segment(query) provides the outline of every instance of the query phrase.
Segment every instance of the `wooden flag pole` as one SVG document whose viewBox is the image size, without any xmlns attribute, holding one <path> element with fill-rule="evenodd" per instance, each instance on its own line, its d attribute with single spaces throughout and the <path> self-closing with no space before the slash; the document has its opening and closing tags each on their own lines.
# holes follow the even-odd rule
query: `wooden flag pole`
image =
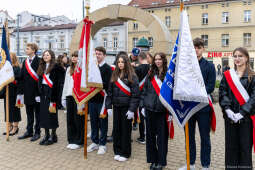
<svg viewBox="0 0 255 170">
<path fill-rule="evenodd" d="M 6 98 L 5 96 L 6 100 L 6 141 L 9 141 L 9 134 L 10 128 L 9 130 L 10 125 L 9 118 L 9 85 L 7 85 L 6 88 Z M 8 49 L 10 49 L 10 43 L 9 36 L 8 23 L 8 19 L 6 19 L 5 24 L 6 33 L 6 37 L 7 41 Z"/>
<path fill-rule="evenodd" d="M 187 170 L 190 170 L 190 159 L 189 144 L 189 132 L 188 121 L 185 126 L 185 130 L 186 144 L 186 154 L 187 166 Z"/>
<path fill-rule="evenodd" d="M 84 126 L 84 158 L 86 161 L 87 157 L 87 126 L 88 122 L 87 124 L 88 116 L 88 102 L 86 102 L 85 105 L 85 113 L 84 117 L 85 115 Z"/>
</svg>

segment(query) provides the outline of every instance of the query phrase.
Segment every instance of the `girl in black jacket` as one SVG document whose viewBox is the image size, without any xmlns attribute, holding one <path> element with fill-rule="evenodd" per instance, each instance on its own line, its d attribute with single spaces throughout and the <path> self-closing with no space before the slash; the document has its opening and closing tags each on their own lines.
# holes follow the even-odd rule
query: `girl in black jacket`
<svg viewBox="0 0 255 170">
<path fill-rule="evenodd" d="M 122 162 L 127 160 L 131 154 L 131 140 L 132 120 L 134 117 L 134 112 L 136 112 L 139 104 L 139 86 L 138 79 L 135 74 L 134 70 L 131 65 L 127 54 L 123 52 L 120 52 L 117 57 L 116 61 L 117 61 L 115 70 L 113 72 L 109 86 L 106 101 L 106 108 L 109 116 L 114 112 L 113 119 L 113 141 L 114 155 L 115 153 L 114 159 Z"/>
<path fill-rule="evenodd" d="M 168 138 L 167 121 L 166 119 L 167 115 L 167 111 L 160 101 L 159 98 L 159 92 L 167 70 L 167 61 L 165 53 L 156 53 L 154 57 L 152 62 L 151 69 L 149 72 L 148 77 L 145 82 L 141 97 L 140 103 L 140 107 L 143 108 L 141 112 L 145 115 L 146 119 L 146 146 L 147 162 L 151 164 L 150 169 L 161 169 L 167 164 L 166 161 L 168 145 Z"/>
<path fill-rule="evenodd" d="M 225 118 L 225 169 L 253 169 L 252 164 L 252 133 L 253 127 L 251 117 L 254 113 L 255 99 L 255 83 L 254 72 L 250 69 L 249 56 L 248 51 L 244 48 L 241 47 L 234 50 L 233 54 L 234 62 L 234 69 L 229 70 L 223 73 L 223 77 L 220 84 L 219 93 L 219 103 L 222 109 L 224 120 Z M 244 93 L 238 90 L 236 91 L 232 91 L 234 86 L 230 85 L 229 86 L 230 74 L 232 79 L 240 82 L 239 90 L 242 85 L 247 92 L 249 97 L 245 102 L 240 102 L 241 97 L 236 97 L 237 91 L 238 91 L 244 94 Z"/>
<path fill-rule="evenodd" d="M 39 84 L 38 82 L 40 97 L 40 127 L 45 129 L 45 134 L 44 138 L 40 141 L 39 145 L 49 145 L 57 142 L 57 139 L 56 130 L 59 126 L 58 121 L 58 110 L 57 105 L 59 89 L 59 79 L 61 72 L 61 68 L 59 68 L 59 66 L 55 64 L 55 56 L 54 52 L 50 50 L 46 50 L 43 54 L 43 58 L 41 59 L 39 67 L 37 73 L 39 77 Z M 49 129 L 53 129 L 52 130 L 51 136 L 49 133 Z"/>
</svg>

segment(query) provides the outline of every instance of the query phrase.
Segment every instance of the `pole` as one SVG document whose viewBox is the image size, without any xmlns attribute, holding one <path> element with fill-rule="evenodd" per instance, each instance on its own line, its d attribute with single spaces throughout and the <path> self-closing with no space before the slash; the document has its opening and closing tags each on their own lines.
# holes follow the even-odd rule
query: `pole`
<svg viewBox="0 0 255 170">
<path fill-rule="evenodd" d="M 87 124 L 88 116 L 88 102 L 86 102 L 85 105 L 85 113 L 84 117 L 85 115 L 84 128 L 84 158 L 86 161 L 87 157 L 87 126 L 88 122 Z"/>
<path fill-rule="evenodd" d="M 85 11 L 84 7 L 85 5 L 84 0 L 83 0 L 82 5 L 83 18 L 84 20 L 85 15 Z"/>
<path fill-rule="evenodd" d="M 185 126 L 185 132 L 186 146 L 186 156 L 187 166 L 187 170 L 190 170 L 190 159 L 189 144 L 189 132 L 188 121 Z M 180 11 L 182 12 L 184 8 L 184 4 L 183 0 L 180 0 Z"/>
<path fill-rule="evenodd" d="M 10 125 L 9 118 L 9 85 L 7 85 L 6 88 L 6 141 L 9 141 L 9 129 Z M 5 24 L 6 34 L 8 49 L 10 49 L 10 40 L 8 26 L 8 19 L 6 19 Z"/>
<path fill-rule="evenodd" d="M 19 24 L 20 20 L 20 16 L 18 13 L 17 18 L 17 55 L 20 56 L 20 44 L 19 31 Z"/>
<path fill-rule="evenodd" d="M 190 159 L 189 144 L 189 132 L 188 121 L 185 126 L 185 130 L 186 144 L 186 154 L 187 166 L 187 170 L 190 170 Z"/>
</svg>

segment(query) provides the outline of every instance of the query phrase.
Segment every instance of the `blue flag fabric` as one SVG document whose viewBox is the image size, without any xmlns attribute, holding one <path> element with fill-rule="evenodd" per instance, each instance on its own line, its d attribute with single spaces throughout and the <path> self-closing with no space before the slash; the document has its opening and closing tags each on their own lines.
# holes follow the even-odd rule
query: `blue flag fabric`
<svg viewBox="0 0 255 170">
<path fill-rule="evenodd" d="M 5 86 L 14 81 L 14 75 L 12 66 L 11 61 L 10 55 L 8 47 L 6 32 L 5 27 L 3 27 L 2 32 L 2 40 L 0 52 L 0 90 L 2 90 Z"/>
<path fill-rule="evenodd" d="M 179 38 L 179 34 L 178 34 L 174 48 L 169 66 L 163 83 L 162 84 L 159 98 L 162 103 L 174 117 L 180 127 L 184 127 L 189 118 L 202 108 L 208 104 L 206 104 L 197 102 L 185 101 L 175 100 L 174 101 L 173 96 L 174 78 L 175 74 L 176 59 L 178 50 Z"/>
</svg>

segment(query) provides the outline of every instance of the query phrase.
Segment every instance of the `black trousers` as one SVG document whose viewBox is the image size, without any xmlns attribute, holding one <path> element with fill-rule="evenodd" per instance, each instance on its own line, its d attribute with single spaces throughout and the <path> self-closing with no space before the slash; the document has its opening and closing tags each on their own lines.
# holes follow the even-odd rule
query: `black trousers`
<svg viewBox="0 0 255 170">
<path fill-rule="evenodd" d="M 35 103 L 37 104 L 30 105 L 26 105 L 27 121 L 27 132 L 32 134 L 33 133 L 34 117 L 35 119 L 35 124 L 34 128 L 35 130 L 35 134 L 40 134 L 40 122 L 39 124 L 40 120 L 40 103 Z"/>
<path fill-rule="evenodd" d="M 168 141 L 168 133 L 167 126 L 166 117 L 165 113 L 155 112 L 153 112 L 146 110 L 146 148 L 147 162 L 150 163 L 154 163 L 159 164 L 166 167 L 167 163 Z"/>
<path fill-rule="evenodd" d="M 245 170 L 249 170 L 253 169 L 252 162 L 252 137 L 253 139 L 252 133 L 253 125 L 252 127 L 252 122 L 251 120 L 247 120 L 240 123 L 232 123 L 228 120 L 225 120 L 225 167 L 226 169 Z"/>
<path fill-rule="evenodd" d="M 126 107 L 115 107 L 114 105 L 113 110 L 113 145 L 114 153 L 115 155 L 119 155 L 124 157 L 129 158 L 131 154 L 131 139 L 132 123 L 132 119 L 127 119 L 126 112 L 127 114 L 128 108 Z"/>
<path fill-rule="evenodd" d="M 140 113 L 140 117 L 139 130 L 140 138 L 145 139 L 145 126 L 144 117 L 141 113 L 141 109 L 139 108 Z"/>
<path fill-rule="evenodd" d="M 73 97 L 72 96 L 68 96 L 66 97 L 67 113 L 67 139 L 69 144 L 73 144 L 82 145 L 84 144 L 84 116 L 81 116 L 77 114 L 77 105 Z"/>
</svg>

